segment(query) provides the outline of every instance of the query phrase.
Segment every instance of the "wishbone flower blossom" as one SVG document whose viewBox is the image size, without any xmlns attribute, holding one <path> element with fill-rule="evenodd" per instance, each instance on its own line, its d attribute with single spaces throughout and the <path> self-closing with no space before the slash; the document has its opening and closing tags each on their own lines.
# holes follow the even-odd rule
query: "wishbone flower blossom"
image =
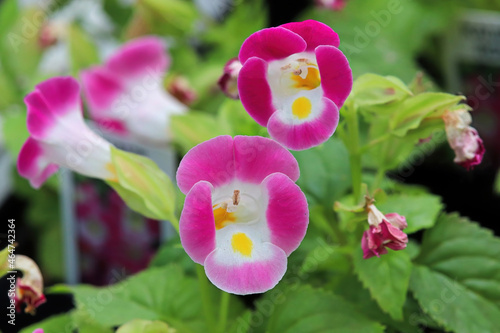
<svg viewBox="0 0 500 333">
<path fill-rule="evenodd" d="M 269 28 L 258 31 L 248 37 L 243 44 L 239 53 L 239 59 L 243 65 L 238 78 L 238 89 L 241 101 L 249 114 L 261 125 L 267 127 L 271 137 L 289 149 L 298 150 L 307 149 L 325 142 L 334 132 L 339 122 L 339 110 L 352 89 L 352 73 L 346 58 L 339 48 L 339 37 L 328 25 L 312 20 L 289 23 L 277 27 Z"/>
<path fill-rule="evenodd" d="M 465 109 L 453 111 L 448 111 L 444 113 L 443 118 L 448 141 L 455 154 L 454 162 L 464 167 L 468 170 L 481 163 L 485 150 L 482 139 L 479 136 L 477 130 L 470 126 L 472 119 L 469 111 Z"/>
<path fill-rule="evenodd" d="M 126 136 L 147 144 L 158 145 L 164 145 L 170 141 L 169 126 L 170 117 L 175 114 L 180 114 L 186 111 L 187 107 L 168 93 L 163 84 L 163 79 L 170 61 L 166 54 L 165 45 L 158 37 L 144 37 L 128 42 L 113 54 L 104 66 L 98 66 L 82 71 L 81 76 L 83 89 L 91 116 L 102 128 L 119 135 Z"/>
<path fill-rule="evenodd" d="M 387 247 L 393 250 L 400 250 L 406 248 L 408 240 L 407 236 L 402 230 L 407 227 L 407 223 L 405 217 L 395 213 L 383 215 L 373 204 L 371 200 L 367 205 L 369 229 L 365 231 L 362 237 L 361 244 L 364 259 L 368 259 L 374 256 L 380 257 L 380 255 L 388 253 L 386 247 Z"/>
<path fill-rule="evenodd" d="M 39 188 L 61 166 L 66 167 L 84 175 L 97 178 L 112 180 L 116 177 L 112 168 L 110 150 L 111 144 L 100 137 L 90 130 L 84 122 L 81 108 L 80 89 L 77 81 L 70 77 L 56 77 L 47 80 L 37 85 L 34 91 L 28 94 L 24 100 L 27 107 L 27 126 L 30 136 L 24 144 L 18 157 L 17 166 L 19 174 L 28 179 L 34 188 Z"/>
<path fill-rule="evenodd" d="M 22 303 L 26 304 L 25 312 L 34 315 L 37 307 L 46 302 L 46 299 L 43 293 L 43 277 L 36 263 L 29 257 L 22 255 L 16 255 L 16 269 L 22 271 L 23 277 L 16 280 L 16 289 L 14 297 L 16 311 L 20 313 Z"/>
<path fill-rule="evenodd" d="M 187 194 L 179 225 L 181 242 L 185 250 L 192 260 L 204 266 L 208 278 L 216 286 L 224 291 L 236 294 L 262 293 L 274 287 L 284 275 L 287 265 L 287 258 L 299 245 L 305 235 L 308 223 L 308 209 L 305 196 L 295 182 L 299 176 L 298 163 L 290 152 L 273 140 L 261 137 L 235 136 L 220 136 L 200 144 L 189 151 L 181 161 L 177 174 L 177 183 L 182 192 Z"/>
</svg>

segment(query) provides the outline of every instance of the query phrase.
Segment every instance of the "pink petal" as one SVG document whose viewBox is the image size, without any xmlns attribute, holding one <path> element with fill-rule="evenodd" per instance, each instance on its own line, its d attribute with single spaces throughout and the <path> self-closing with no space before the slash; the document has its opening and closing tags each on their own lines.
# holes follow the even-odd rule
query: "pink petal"
<svg viewBox="0 0 500 333">
<path fill-rule="evenodd" d="M 255 183 L 259 184 L 267 177 L 271 174 L 278 172 L 283 173 L 295 181 L 299 178 L 300 172 L 298 163 L 292 154 L 277 142 L 267 138 L 256 136 L 252 137 L 244 136 L 236 136 L 234 139 L 234 154 L 236 177 L 245 182 Z"/>
<path fill-rule="evenodd" d="M 340 109 L 351 91 L 353 82 L 352 73 L 347 59 L 341 51 L 335 47 L 331 46 L 320 46 L 316 48 L 315 52 L 321 78 L 321 86 L 326 97 L 332 100 L 337 106 Z"/>
<path fill-rule="evenodd" d="M 280 173 L 274 173 L 265 179 L 261 184 L 267 189 L 268 203 L 268 207 L 266 212 L 267 224 L 271 232 L 271 242 L 284 250 L 287 255 L 290 255 L 300 244 L 305 236 L 309 220 L 309 215 L 307 201 L 299 186 L 295 184 L 292 180 L 285 175 Z"/>
<path fill-rule="evenodd" d="M 315 48 L 321 45 L 328 45 L 338 47 L 340 42 L 338 34 L 334 32 L 332 28 L 325 24 L 314 20 L 307 20 L 302 22 L 293 22 L 281 25 L 280 27 L 282 27 L 292 31 L 299 35 L 306 41 L 307 45 L 306 51 L 314 51 Z"/>
<path fill-rule="evenodd" d="M 363 259 L 368 259 L 376 255 L 369 246 L 368 243 L 369 231 L 367 230 L 363 233 L 361 241 L 361 246 L 363 253 Z"/>
<path fill-rule="evenodd" d="M 229 249 L 222 248 L 218 248 L 207 257 L 204 264 L 207 276 L 212 283 L 220 289 L 227 292 L 241 295 L 262 293 L 273 288 L 281 279 L 286 272 L 287 262 L 287 257 L 283 250 L 276 246 L 270 243 L 264 243 L 254 249 L 256 260 L 248 262 L 242 262 L 234 252 Z"/>
<path fill-rule="evenodd" d="M 405 229 L 408 226 L 405 217 L 400 215 L 396 213 L 389 213 L 391 214 L 386 214 L 385 217 L 389 223 L 401 230 Z"/>
<path fill-rule="evenodd" d="M 29 180 L 32 187 L 38 188 L 52 175 L 58 171 L 59 166 L 51 162 L 44 156 L 44 152 L 42 146 L 37 141 L 30 137 L 29 137 L 22 147 L 17 160 L 17 168 L 20 175 Z"/>
<path fill-rule="evenodd" d="M 266 77 L 268 65 L 264 60 L 255 57 L 246 61 L 239 73 L 238 80 L 238 90 L 241 101 L 246 110 L 254 120 L 262 126 L 266 127 L 269 117 L 275 112 L 275 108 L 272 103 L 272 93 Z"/>
<path fill-rule="evenodd" d="M 282 144 L 286 147 L 293 150 L 304 150 L 318 145 L 328 140 L 333 134 L 338 124 L 339 118 L 339 112 L 337 106 L 329 99 L 323 97 L 323 108 L 320 115 L 311 121 L 307 121 L 297 124 L 290 124 L 282 121 L 279 113 L 275 113 L 269 120 L 268 126 L 268 131 L 271 137 Z"/>
<path fill-rule="evenodd" d="M 169 64 L 169 60 L 166 53 L 164 41 L 156 37 L 143 37 L 128 42 L 123 46 L 108 60 L 106 65 L 109 70 L 115 74 L 127 80 L 133 80 L 134 78 L 141 77 L 148 75 L 157 75 L 164 74 Z"/>
<path fill-rule="evenodd" d="M 95 67 L 81 72 L 82 88 L 88 104 L 90 112 L 93 118 L 99 118 L 116 117 L 117 115 L 108 114 L 111 113 L 113 104 L 124 90 L 125 89 L 112 73 L 104 68 L 99 67 Z"/>
<path fill-rule="evenodd" d="M 267 61 L 275 60 L 285 58 L 295 53 L 303 52 L 306 48 L 306 43 L 302 37 L 295 33 L 287 29 L 280 27 L 275 27 L 273 28 L 267 28 L 256 32 L 249 36 L 243 43 L 239 53 L 239 60 L 243 65 L 250 57 L 257 57 Z"/>
<path fill-rule="evenodd" d="M 216 187 L 226 184 L 233 180 L 235 175 L 234 166 L 233 140 L 230 136 L 220 136 L 204 142 L 192 148 L 184 157 L 181 162 L 177 171 L 177 184 L 182 192 L 186 194 L 196 183 L 202 180 L 207 181 Z"/>
<path fill-rule="evenodd" d="M 80 97 L 79 86 L 76 80 L 70 77 L 55 77 L 41 83 L 36 86 L 34 91 L 28 94 L 24 100 L 27 107 L 27 129 L 34 138 L 39 139 L 46 137 L 56 122 L 57 118 L 65 115 L 73 111 L 81 114 Z"/>
<path fill-rule="evenodd" d="M 216 240 L 215 237 L 216 231 L 212 203 L 212 194 L 213 186 L 209 183 L 204 181 L 200 181 L 193 186 L 187 195 L 185 201 L 179 224 L 179 232 L 182 245 L 192 260 L 199 264 L 203 264 L 208 255 L 215 249 Z"/>
</svg>

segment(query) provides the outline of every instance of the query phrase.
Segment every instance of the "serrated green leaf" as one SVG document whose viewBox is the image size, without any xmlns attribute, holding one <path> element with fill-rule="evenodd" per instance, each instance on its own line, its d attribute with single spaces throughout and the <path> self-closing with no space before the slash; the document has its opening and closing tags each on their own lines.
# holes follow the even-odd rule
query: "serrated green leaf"
<svg viewBox="0 0 500 333">
<path fill-rule="evenodd" d="M 367 333 L 384 331 L 383 326 L 376 322 L 370 320 L 355 310 L 354 306 L 337 296 L 322 290 L 316 290 L 309 287 L 299 287 L 298 289 L 290 290 L 283 292 L 278 297 L 274 297 L 270 299 L 265 298 L 260 301 L 261 306 L 257 305 L 257 313 L 261 313 L 260 309 L 265 309 L 265 302 L 268 310 L 265 314 L 270 316 L 266 328 L 266 332 L 295 333 L 330 332 L 348 333 L 361 332 Z M 273 293 L 275 296 L 279 290 Z"/>
<path fill-rule="evenodd" d="M 491 231 L 484 229 L 464 218 L 460 217 L 456 214 L 448 214 L 440 217 L 435 227 L 426 231 L 423 238 L 420 255 L 416 259 L 417 265 L 412 274 L 410 287 L 423 310 L 444 327 L 457 333 L 474 332 L 495 332 L 500 326 L 500 239 L 494 237 Z"/>
<path fill-rule="evenodd" d="M 206 329 L 200 315 L 202 310 L 199 295 L 198 284 L 196 280 L 184 276 L 179 268 L 175 266 L 168 266 L 159 268 L 151 268 L 117 284 L 107 287 L 100 288 L 84 285 L 72 287 L 78 309 L 84 309 L 88 312 L 95 322 L 106 327 L 109 327 L 126 324 L 131 318 L 147 320 L 161 320 L 176 328 L 179 332 L 202 331 Z"/>
<path fill-rule="evenodd" d="M 393 134 L 403 138 L 409 130 L 418 128 L 423 119 L 431 114 L 434 116 L 440 116 L 446 109 L 454 106 L 464 100 L 464 96 L 459 96 L 443 93 L 438 93 L 430 92 L 428 93 L 423 93 L 413 97 L 406 99 L 401 107 L 401 111 L 395 114 L 393 118 L 390 121 L 390 127 Z"/>
<path fill-rule="evenodd" d="M 117 181 L 107 181 L 108 184 L 115 189 L 130 208 L 148 217 L 163 220 L 169 220 L 174 217 L 175 201 L 175 189 L 169 177 L 152 161 L 145 157 L 123 151 L 112 146 L 111 151 L 112 165 L 117 177 Z"/>
<path fill-rule="evenodd" d="M 352 98 L 359 107 L 385 104 L 398 101 L 413 94 L 411 92 L 402 81 L 397 78 L 389 76 L 386 77 L 370 73 L 358 77 L 354 83 L 350 98 Z"/>
<path fill-rule="evenodd" d="M 413 233 L 422 229 L 432 227 L 435 223 L 443 207 L 440 196 L 425 193 L 419 194 L 404 194 L 393 194 L 387 197 L 385 201 L 376 205 L 384 214 L 393 213 L 398 213 L 406 218 L 408 225 L 409 226 L 403 231 L 408 234 Z"/>
<path fill-rule="evenodd" d="M 304 191 L 308 197 L 318 203 L 322 203 L 325 207 L 332 207 L 335 200 L 338 200 L 351 187 L 351 178 L 348 153 L 342 141 L 332 138 L 320 146 L 308 150 L 292 152 L 300 165 L 301 175 L 297 183 Z"/>
<path fill-rule="evenodd" d="M 362 251 L 359 247 L 354 255 L 353 263 L 355 271 L 365 287 L 369 289 L 372 296 L 383 310 L 387 313 L 394 319 L 399 320 L 403 320 L 403 308 L 406 298 L 412 266 L 409 256 L 404 250 L 400 251 L 389 251 L 388 254 L 380 256 L 380 258 L 375 257 L 364 260 Z"/>
</svg>

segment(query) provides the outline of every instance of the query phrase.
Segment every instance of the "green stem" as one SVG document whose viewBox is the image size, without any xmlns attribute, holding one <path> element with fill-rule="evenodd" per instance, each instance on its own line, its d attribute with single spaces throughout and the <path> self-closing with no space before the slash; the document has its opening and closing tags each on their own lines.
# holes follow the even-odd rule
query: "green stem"
<svg viewBox="0 0 500 333">
<path fill-rule="evenodd" d="M 381 136 L 375 139 L 374 139 L 362 147 L 360 148 L 359 152 L 362 154 L 374 146 L 385 141 L 385 140 L 389 139 L 391 135 L 389 134 L 385 134 Z"/>
<path fill-rule="evenodd" d="M 228 317 L 228 313 L 230 300 L 230 294 L 226 292 L 222 292 L 220 304 L 219 317 L 219 323 L 218 332 L 220 333 L 224 333 L 226 329 L 226 325 Z"/>
<path fill-rule="evenodd" d="M 200 265 L 196 265 L 196 270 L 199 283 L 201 298 L 205 319 L 206 324 L 209 332 L 215 332 L 216 325 L 215 324 L 215 319 L 210 294 L 208 281 L 205 275 L 204 268 Z"/>
<path fill-rule="evenodd" d="M 355 105 L 351 104 L 348 111 L 346 114 L 347 128 L 349 144 L 348 145 L 349 152 L 351 173 L 353 190 L 354 202 L 356 204 L 360 198 L 361 194 L 362 171 L 361 156 L 359 141 L 359 125 L 358 118 L 357 109 Z"/>
</svg>

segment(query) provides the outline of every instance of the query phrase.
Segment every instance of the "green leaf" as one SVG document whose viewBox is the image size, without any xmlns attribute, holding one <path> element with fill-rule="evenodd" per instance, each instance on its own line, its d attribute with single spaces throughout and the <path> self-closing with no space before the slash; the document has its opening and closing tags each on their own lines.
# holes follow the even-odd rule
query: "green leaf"
<svg viewBox="0 0 500 333">
<path fill-rule="evenodd" d="M 242 104 L 239 100 L 226 99 L 223 103 L 220 109 L 218 116 L 221 122 L 226 123 L 231 130 L 231 135 L 244 135 L 253 136 L 257 135 L 266 136 L 267 134 L 267 129 L 261 126 L 254 120 L 250 116 L 246 111 Z"/>
<path fill-rule="evenodd" d="M 75 326 L 72 320 L 71 313 L 61 314 L 52 316 L 42 321 L 29 326 L 21 330 L 20 333 L 32 333 L 35 329 L 40 328 L 44 329 L 44 333 L 55 333 L 68 332 L 72 332 Z"/>
<path fill-rule="evenodd" d="M 203 331 L 205 328 L 200 315 L 202 311 L 199 296 L 198 284 L 196 280 L 184 276 L 179 268 L 174 265 L 160 268 L 151 268 L 117 284 L 108 287 L 98 288 L 86 285 L 72 287 L 78 309 L 83 309 L 88 312 L 95 322 L 106 327 L 110 327 L 124 324 L 132 319 L 155 320 L 161 320 L 176 328 L 180 332 Z"/>
<path fill-rule="evenodd" d="M 189 2 L 180 0 L 144 0 L 137 3 L 137 8 L 153 30 L 154 33 L 162 34 L 168 36 L 174 36 L 178 37 L 183 36 L 191 32 L 194 26 L 194 22 L 198 15 L 197 11 L 193 4 Z"/>
<path fill-rule="evenodd" d="M 318 203 L 322 203 L 325 207 L 332 207 L 335 200 L 338 200 L 351 187 L 351 178 L 348 153 L 344 145 L 340 139 L 332 138 L 322 145 L 308 150 L 292 152 L 300 165 L 301 174 L 297 184 L 301 187 L 308 197 Z"/>
<path fill-rule="evenodd" d="M 0 36 L 5 36 L 10 28 L 14 23 L 19 15 L 18 4 L 17 0 L 5 0 L 0 6 Z"/>
<path fill-rule="evenodd" d="M 151 321 L 135 319 L 119 327 L 116 333 L 176 333 L 175 329 L 170 328 L 166 323 L 159 321 Z"/>
<path fill-rule="evenodd" d="M 196 276 L 196 268 L 195 264 L 189 257 L 182 247 L 179 238 L 174 238 L 161 245 L 160 249 L 158 251 L 151 261 L 150 264 L 151 267 L 160 267 L 165 266 L 171 264 L 175 264 L 182 268 L 184 272 L 188 275 L 192 276 Z"/>
<path fill-rule="evenodd" d="M 321 290 L 316 290 L 306 286 L 297 288 L 290 288 L 286 291 L 275 290 L 271 293 L 266 294 L 263 300 L 260 301 L 254 316 L 263 315 L 270 316 L 266 328 L 266 332 L 294 333 L 331 332 L 347 333 L 354 332 L 374 333 L 384 331 L 383 326 L 376 322 L 370 320 L 355 310 L 354 306 L 337 296 Z"/>
<path fill-rule="evenodd" d="M 401 111 L 396 114 L 390 121 L 390 126 L 392 133 L 400 137 L 406 136 L 407 131 L 418 128 L 424 118 L 432 114 L 432 116 L 441 116 L 446 109 L 454 106 L 464 100 L 464 96 L 458 96 L 444 93 L 440 93 L 428 92 L 406 99 L 401 107 Z"/>
<path fill-rule="evenodd" d="M 384 104 L 397 101 L 398 101 L 413 94 L 411 92 L 402 81 L 395 77 L 388 76 L 386 77 L 370 73 L 358 77 L 354 83 L 350 98 L 352 98 L 356 105 L 361 106 L 359 107 Z"/>
<path fill-rule="evenodd" d="M 220 135 L 229 134 L 227 128 L 218 122 L 216 118 L 207 114 L 196 112 L 190 112 L 184 115 L 172 116 L 171 119 L 171 129 L 175 143 L 180 146 L 181 149 L 184 153 L 198 144 Z"/>
<path fill-rule="evenodd" d="M 359 247 L 354 255 L 354 269 L 364 286 L 369 289 L 372 296 L 377 302 L 383 311 L 387 313 L 394 319 L 399 320 L 403 320 L 403 306 L 405 302 L 409 283 L 412 266 L 409 256 L 404 250 L 400 251 L 389 251 L 388 254 L 380 256 L 380 258 L 375 257 L 364 260 L 362 251 Z"/>
<path fill-rule="evenodd" d="M 417 266 L 413 269 L 410 285 L 415 297 L 425 312 L 447 329 L 458 333 L 475 332 L 496 332 L 500 326 L 500 239 L 494 237 L 491 231 L 482 228 L 457 214 L 441 215 L 434 228 L 427 230 L 424 234 L 420 254 L 416 260 Z"/>
<path fill-rule="evenodd" d="M 167 220 L 174 219 L 175 195 L 175 190 L 173 185 L 168 176 L 152 161 L 145 157 L 123 151 L 112 146 L 111 150 L 112 166 L 116 172 L 117 181 L 107 181 L 108 184 L 115 189 L 130 208 L 148 217 L 163 220 Z M 177 229 L 176 220 L 171 220 L 171 221 Z"/>
<path fill-rule="evenodd" d="M 440 197 L 435 195 L 423 193 L 421 194 L 393 194 L 387 197 L 385 201 L 379 204 L 376 204 L 380 211 L 381 211 L 385 214 L 392 213 L 398 213 L 406 218 L 408 225 L 408 227 L 403 231 L 408 234 L 413 233 L 419 230 L 432 227 L 435 223 L 443 207 Z"/>
<path fill-rule="evenodd" d="M 97 64 L 100 62 L 98 51 L 96 46 L 92 40 L 81 28 L 76 25 L 71 25 L 69 28 L 69 35 L 68 39 L 69 43 L 69 51 L 71 62 L 71 67 L 73 75 L 77 75 L 79 71 L 92 65 Z"/>
<path fill-rule="evenodd" d="M 3 132 L 3 136 L 5 139 L 4 144 L 14 159 L 16 159 L 20 151 L 22 146 L 29 136 L 26 125 L 26 114 L 22 112 L 13 111 L 3 114 L 3 124 L 2 128 Z"/>
</svg>

